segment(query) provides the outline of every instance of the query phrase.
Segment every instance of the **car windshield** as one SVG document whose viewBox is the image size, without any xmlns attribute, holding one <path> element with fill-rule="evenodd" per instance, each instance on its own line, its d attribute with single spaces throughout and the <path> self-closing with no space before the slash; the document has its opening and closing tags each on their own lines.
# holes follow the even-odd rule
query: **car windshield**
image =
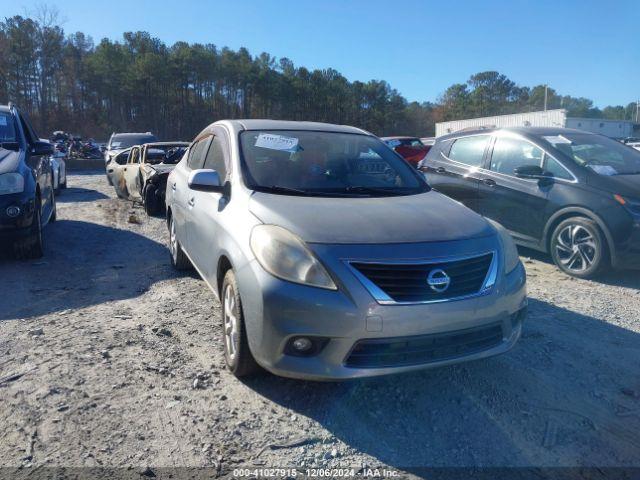
<svg viewBox="0 0 640 480">
<path fill-rule="evenodd" d="M 579 165 L 589 168 L 598 174 L 607 176 L 616 175 L 640 174 L 640 152 L 615 140 L 599 135 L 575 133 L 564 134 L 544 137 L 547 142 L 570 158 Z"/>
<path fill-rule="evenodd" d="M 249 188 L 280 194 L 330 196 L 366 196 L 409 195 L 423 192 L 429 189 L 424 179 L 377 138 L 366 135 L 310 131 L 246 131 L 240 134 L 244 177 Z"/>
<path fill-rule="evenodd" d="M 146 155 L 145 162 L 152 164 L 176 164 L 180 161 L 188 146 L 182 145 L 154 145 L 146 151 Z"/>
<path fill-rule="evenodd" d="M 131 147 L 136 145 L 140 145 L 146 143 L 151 143 L 157 141 L 156 136 L 149 134 L 144 134 L 136 135 L 132 134 L 120 135 L 117 134 L 112 137 L 109 147 L 111 149 L 123 149 Z"/>
<path fill-rule="evenodd" d="M 10 113 L 4 112 L 0 112 L 0 143 L 9 142 L 17 142 L 17 138 L 15 128 L 15 124 L 12 117 Z"/>
</svg>

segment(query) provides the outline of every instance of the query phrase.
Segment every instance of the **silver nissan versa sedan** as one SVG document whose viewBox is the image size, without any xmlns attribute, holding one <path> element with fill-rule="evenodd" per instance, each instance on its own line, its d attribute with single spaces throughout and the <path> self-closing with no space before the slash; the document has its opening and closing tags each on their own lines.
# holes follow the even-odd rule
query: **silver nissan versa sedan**
<svg viewBox="0 0 640 480">
<path fill-rule="evenodd" d="M 221 303 L 225 356 L 229 368 L 237 377 L 253 372 L 258 365 L 278 375 L 315 380 L 343 379 L 397 373 L 491 356 L 509 350 L 519 338 L 527 306 L 524 270 L 513 242 L 502 226 L 491 223 L 460 204 L 430 189 L 421 175 L 374 135 L 353 127 L 316 123 L 263 120 L 218 121 L 201 132 L 168 178 L 166 198 L 172 264 L 178 269 L 195 268 Z"/>
</svg>

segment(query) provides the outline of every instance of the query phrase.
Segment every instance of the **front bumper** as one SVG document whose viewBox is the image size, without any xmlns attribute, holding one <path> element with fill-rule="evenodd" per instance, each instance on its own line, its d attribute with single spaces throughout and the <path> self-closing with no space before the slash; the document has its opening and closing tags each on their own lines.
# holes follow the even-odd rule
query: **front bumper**
<svg viewBox="0 0 640 480">
<path fill-rule="evenodd" d="M 266 273 L 255 260 L 247 264 L 237 272 L 250 348 L 258 363 L 266 369 L 281 376 L 314 380 L 334 380 L 383 375 L 435 367 L 492 356 L 509 350 L 519 339 L 526 312 L 526 274 L 521 264 L 508 275 L 501 274 L 489 294 L 471 298 L 438 303 L 406 305 L 380 305 L 341 261 L 326 260 L 345 258 L 349 246 L 337 247 L 316 246 L 316 252 L 334 274 L 338 285 L 338 291 L 325 290 L 282 281 Z M 468 349 L 420 360 L 413 364 L 411 360 L 392 366 L 355 366 L 349 359 L 356 344 L 368 341 L 397 343 L 416 339 L 423 344 L 431 338 L 455 337 L 490 326 L 498 326 L 499 340 L 479 349 Z M 298 336 L 319 337 L 329 340 L 317 355 L 306 357 L 285 354 L 285 348 L 291 339 Z M 401 246 L 405 258 L 417 258 L 417 254 L 425 245 Z M 366 247 L 374 258 L 382 258 L 376 250 L 381 246 Z M 451 249 L 451 245 L 442 245 L 442 250 Z M 456 254 L 465 254 L 459 248 Z"/>
</svg>

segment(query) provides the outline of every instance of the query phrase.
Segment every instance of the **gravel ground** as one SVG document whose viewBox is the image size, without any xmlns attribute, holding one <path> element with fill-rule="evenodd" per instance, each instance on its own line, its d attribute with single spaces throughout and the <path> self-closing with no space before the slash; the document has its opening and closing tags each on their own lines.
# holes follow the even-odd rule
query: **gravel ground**
<svg viewBox="0 0 640 480">
<path fill-rule="evenodd" d="M 146 217 L 142 209 L 117 199 L 102 174 L 69 175 L 69 187 L 58 199 L 58 221 L 46 228 L 46 255 L 40 260 L 20 263 L 4 257 L 0 266 L 0 466 L 31 471 L 40 467 L 126 467 L 148 476 L 164 467 L 209 467 L 213 475 L 229 476 L 235 467 L 318 466 L 388 467 L 402 470 L 401 476 L 421 476 L 420 467 L 515 467 L 640 466 L 640 273 L 614 272 L 597 282 L 571 279 L 557 271 L 544 256 L 521 250 L 529 278 L 530 312 L 521 341 L 510 353 L 490 359 L 412 374 L 341 383 L 310 383 L 266 375 L 240 382 L 224 369 L 218 304 L 198 276 L 172 272 L 166 246 L 167 234 L 163 219 Z"/>
</svg>

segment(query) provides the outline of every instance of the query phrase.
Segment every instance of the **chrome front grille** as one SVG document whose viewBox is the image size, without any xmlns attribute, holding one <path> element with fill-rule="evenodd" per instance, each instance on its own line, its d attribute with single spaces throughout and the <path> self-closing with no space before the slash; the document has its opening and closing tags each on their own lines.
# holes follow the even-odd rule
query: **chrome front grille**
<svg viewBox="0 0 640 480">
<path fill-rule="evenodd" d="M 480 255 L 439 260 L 406 262 L 375 262 L 353 261 L 347 262 L 354 273 L 379 303 L 386 304 L 404 304 L 440 302 L 466 298 L 488 292 L 495 282 L 497 273 L 497 264 L 495 252 L 488 252 Z"/>
</svg>

